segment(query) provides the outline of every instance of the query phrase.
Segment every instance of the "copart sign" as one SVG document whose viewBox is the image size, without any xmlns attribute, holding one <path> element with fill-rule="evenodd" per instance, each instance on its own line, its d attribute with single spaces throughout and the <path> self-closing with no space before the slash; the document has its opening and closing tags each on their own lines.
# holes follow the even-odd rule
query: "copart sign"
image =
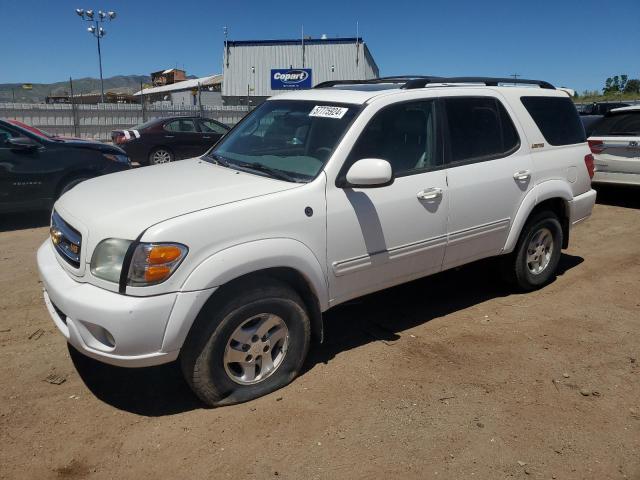
<svg viewBox="0 0 640 480">
<path fill-rule="evenodd" d="M 308 89 L 312 87 L 312 69 L 271 69 L 271 89 L 274 90 L 302 89 Z"/>
</svg>

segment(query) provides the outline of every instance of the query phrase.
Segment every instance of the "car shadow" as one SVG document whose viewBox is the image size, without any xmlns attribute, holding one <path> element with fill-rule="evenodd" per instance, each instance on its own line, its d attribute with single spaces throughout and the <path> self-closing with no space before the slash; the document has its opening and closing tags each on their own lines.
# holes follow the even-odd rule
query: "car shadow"
<svg viewBox="0 0 640 480">
<path fill-rule="evenodd" d="M 513 295 L 513 289 L 501 280 L 494 260 L 488 259 L 428 277 L 363 297 L 332 309 L 324 315 L 325 329 L 324 343 L 312 347 L 301 375 L 308 373 L 319 363 L 328 364 L 337 354 L 378 341 L 392 342 L 398 339 L 403 331 L 437 318 L 495 298 Z M 98 399 L 118 409 L 150 417 L 171 415 L 205 407 L 193 394 L 184 380 L 178 362 L 154 367 L 132 369 L 110 366 L 84 356 L 70 346 L 69 351 L 73 362 L 83 382 Z M 583 262 L 583 257 L 562 254 L 558 270 L 559 276 Z"/>
<path fill-rule="evenodd" d="M 595 185 L 594 188 L 597 192 L 596 200 L 598 204 L 601 204 L 626 208 L 640 209 L 640 186 L 624 185 L 617 186 L 611 185 Z"/>
<path fill-rule="evenodd" d="M 514 288 L 501 278 L 495 259 L 486 259 L 480 261 L 372 294 L 344 304 L 328 311 L 324 316 L 324 343 L 313 348 L 306 363 L 303 375 L 319 363 L 329 363 L 337 354 L 375 341 L 392 342 L 398 340 L 402 332 L 435 319 L 492 299 L 513 295 L 518 296 L 527 294 L 515 292 Z M 585 261 L 582 257 L 562 253 L 556 275 L 560 276 Z"/>
<path fill-rule="evenodd" d="M 37 211 L 35 212 L 12 213 L 0 214 L 0 232 L 4 232 L 36 228 L 44 227 L 49 225 L 51 212 L 47 211 Z"/>
</svg>

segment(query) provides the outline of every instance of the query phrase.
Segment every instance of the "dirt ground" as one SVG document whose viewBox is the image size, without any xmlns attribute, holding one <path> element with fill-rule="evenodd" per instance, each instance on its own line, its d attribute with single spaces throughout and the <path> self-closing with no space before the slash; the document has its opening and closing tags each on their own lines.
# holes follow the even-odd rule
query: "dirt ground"
<svg viewBox="0 0 640 480">
<path fill-rule="evenodd" d="M 603 191 L 592 218 L 572 231 L 571 247 L 563 254 L 559 278 L 541 291 L 515 295 L 497 279 L 492 262 L 482 262 L 366 297 L 327 313 L 327 343 L 313 348 L 304 374 L 283 390 L 244 405 L 207 410 L 191 395 L 175 364 L 133 371 L 105 366 L 70 353 L 44 308 L 35 262 L 35 250 L 47 235 L 47 215 L 17 215 L 0 218 L 0 478 L 186 478 L 282 478 L 286 479 L 345 478 L 498 479 L 502 478 L 591 479 L 640 479 L 640 189 Z M 58 385 L 44 381 L 52 373 L 65 383 Z"/>
</svg>

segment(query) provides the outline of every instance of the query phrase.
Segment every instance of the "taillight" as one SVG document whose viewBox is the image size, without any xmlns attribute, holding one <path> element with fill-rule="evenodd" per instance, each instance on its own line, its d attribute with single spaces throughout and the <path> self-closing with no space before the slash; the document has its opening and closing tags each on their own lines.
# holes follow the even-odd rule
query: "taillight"
<svg viewBox="0 0 640 480">
<path fill-rule="evenodd" d="M 599 154 L 603 152 L 604 150 L 604 142 L 601 140 L 588 140 L 588 144 L 593 154 Z"/>
<path fill-rule="evenodd" d="M 112 138 L 114 144 L 119 145 L 126 143 L 128 141 L 123 133 L 116 133 Z"/>
<path fill-rule="evenodd" d="M 593 154 L 587 154 L 584 158 L 585 164 L 589 175 L 592 180 L 594 176 L 594 159 Z"/>
</svg>

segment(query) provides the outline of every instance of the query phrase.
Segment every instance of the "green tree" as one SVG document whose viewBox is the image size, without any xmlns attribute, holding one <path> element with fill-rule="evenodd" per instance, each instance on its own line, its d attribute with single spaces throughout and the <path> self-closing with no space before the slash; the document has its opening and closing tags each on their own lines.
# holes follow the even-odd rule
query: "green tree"
<svg viewBox="0 0 640 480">
<path fill-rule="evenodd" d="M 628 75 L 624 74 L 620 76 L 620 82 L 619 89 L 620 91 L 624 91 L 626 84 L 628 80 Z"/>
<path fill-rule="evenodd" d="M 624 88 L 624 92 L 627 93 L 640 93 L 640 79 L 632 79 L 627 81 Z"/>
</svg>

